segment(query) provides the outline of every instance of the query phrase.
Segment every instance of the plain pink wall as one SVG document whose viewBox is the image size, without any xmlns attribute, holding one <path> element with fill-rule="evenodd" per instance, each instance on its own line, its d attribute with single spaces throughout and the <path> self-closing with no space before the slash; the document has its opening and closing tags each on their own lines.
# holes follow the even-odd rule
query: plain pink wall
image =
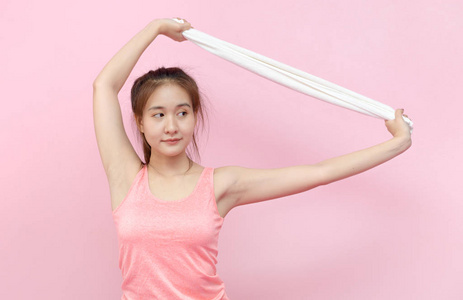
<svg viewBox="0 0 463 300">
<path fill-rule="evenodd" d="M 92 82 L 109 59 L 153 18 L 182 17 L 191 22 L 196 29 L 290 65 L 396 108 L 404 108 L 415 124 L 412 148 L 394 159 L 365 173 L 297 195 L 235 208 L 227 216 L 220 236 L 218 271 L 232 300 L 258 299 L 462 299 L 463 257 L 462 151 L 461 84 L 463 72 L 462 1 L 365 1 L 163 1 L 0 1 L 1 80 L 3 97 L 1 113 L 1 180 L 3 197 L 0 221 L 0 299 L 119 299 L 121 293 L 117 238 L 111 212 L 109 188 L 100 159 L 93 127 Z M 272 168 L 313 163 L 375 145 L 391 138 L 383 121 L 344 109 L 298 93 L 262 78 L 217 57 L 189 42 L 176 43 L 161 35 L 145 52 L 119 95 L 127 133 L 133 144 L 137 143 L 130 117 L 129 90 L 135 78 L 162 65 L 183 67 L 196 78 L 209 103 L 209 137 L 202 140 L 202 166 L 237 165 L 253 168 Z"/>
</svg>

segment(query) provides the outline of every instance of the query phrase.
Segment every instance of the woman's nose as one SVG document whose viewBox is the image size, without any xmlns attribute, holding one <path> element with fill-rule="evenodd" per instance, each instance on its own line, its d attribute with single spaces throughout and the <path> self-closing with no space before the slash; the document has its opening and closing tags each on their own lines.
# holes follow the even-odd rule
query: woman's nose
<svg viewBox="0 0 463 300">
<path fill-rule="evenodd" d="M 177 132 L 177 126 L 176 121 L 174 117 L 167 117 L 166 119 L 165 132 L 168 133 Z"/>
</svg>

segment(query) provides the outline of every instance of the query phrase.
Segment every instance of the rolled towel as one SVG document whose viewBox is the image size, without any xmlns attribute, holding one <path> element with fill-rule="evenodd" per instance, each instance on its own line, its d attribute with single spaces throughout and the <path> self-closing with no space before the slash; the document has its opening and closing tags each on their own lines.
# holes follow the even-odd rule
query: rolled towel
<svg viewBox="0 0 463 300">
<path fill-rule="evenodd" d="M 367 115 L 377 118 L 387 120 L 391 120 L 395 119 L 395 111 L 392 107 L 349 90 L 340 86 L 282 63 L 251 51 L 216 38 L 193 28 L 191 28 L 182 32 L 185 38 L 202 48 L 218 56 L 244 68 L 252 72 L 289 88 L 339 106 Z M 411 134 L 413 131 L 413 122 L 408 118 L 403 116 L 404 121 L 409 124 Z M 184 20 L 172 19 L 182 24 Z"/>
</svg>

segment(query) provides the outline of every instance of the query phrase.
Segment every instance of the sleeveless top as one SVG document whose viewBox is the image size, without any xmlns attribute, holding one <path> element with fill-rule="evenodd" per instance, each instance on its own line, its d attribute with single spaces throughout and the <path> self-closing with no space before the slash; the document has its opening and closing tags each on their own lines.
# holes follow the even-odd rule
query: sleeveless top
<svg viewBox="0 0 463 300">
<path fill-rule="evenodd" d="M 126 197 L 113 212 L 113 218 L 116 226 L 119 248 L 119 267 L 122 273 L 122 300 L 153 299 L 179 299 L 186 300 L 190 299 L 229 300 L 225 292 L 225 285 L 216 272 L 219 233 L 224 220 L 219 214 L 216 203 L 213 186 L 213 168 L 205 167 L 193 192 L 188 196 L 182 199 L 174 201 L 167 201 L 156 198 L 149 189 L 148 170 L 146 164 L 137 174 Z"/>
</svg>

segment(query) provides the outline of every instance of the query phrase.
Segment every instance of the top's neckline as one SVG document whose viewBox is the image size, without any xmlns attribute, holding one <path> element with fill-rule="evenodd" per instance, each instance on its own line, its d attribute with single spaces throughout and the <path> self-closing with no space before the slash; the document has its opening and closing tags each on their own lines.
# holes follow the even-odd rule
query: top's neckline
<svg viewBox="0 0 463 300">
<path fill-rule="evenodd" d="M 176 200 L 164 200 L 157 197 L 152 193 L 150 188 L 149 181 L 148 165 L 144 165 L 145 171 L 145 182 L 147 189 L 147 191 L 151 198 L 158 202 L 165 203 L 175 203 L 182 202 L 188 199 L 194 195 L 199 187 L 204 175 L 207 168 L 205 167 L 204 167 L 198 180 L 192 193 L 189 195 L 183 198 Z"/>
</svg>

